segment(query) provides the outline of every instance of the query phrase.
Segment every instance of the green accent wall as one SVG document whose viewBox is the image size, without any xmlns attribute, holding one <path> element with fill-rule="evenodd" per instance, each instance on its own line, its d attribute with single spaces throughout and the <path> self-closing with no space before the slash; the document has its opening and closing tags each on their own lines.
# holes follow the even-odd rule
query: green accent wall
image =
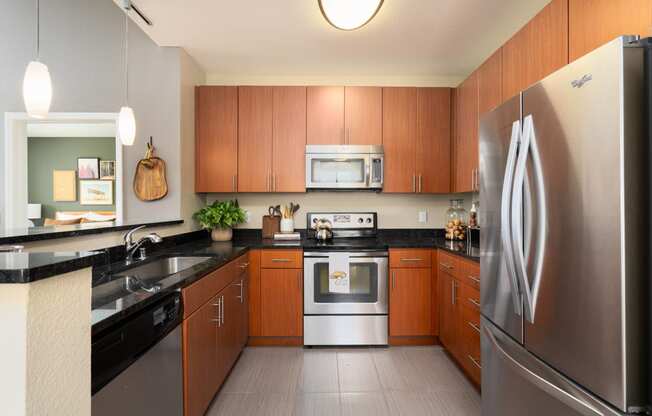
<svg viewBox="0 0 652 416">
<path fill-rule="evenodd" d="M 77 177 L 77 202 L 53 202 L 53 170 L 77 170 L 77 158 L 82 157 L 96 157 L 102 160 L 115 160 L 115 138 L 39 138 L 28 138 L 28 197 L 29 203 L 42 203 L 42 219 L 55 217 L 55 211 L 115 211 L 115 205 L 79 205 L 79 180 Z M 114 185 L 114 202 L 115 200 L 115 183 Z M 116 170 L 120 168 L 116 165 Z"/>
</svg>

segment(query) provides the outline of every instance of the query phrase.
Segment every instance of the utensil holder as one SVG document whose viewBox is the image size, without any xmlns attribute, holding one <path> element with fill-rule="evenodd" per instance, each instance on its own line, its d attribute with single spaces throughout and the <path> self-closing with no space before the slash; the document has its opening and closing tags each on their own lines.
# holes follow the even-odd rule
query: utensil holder
<svg viewBox="0 0 652 416">
<path fill-rule="evenodd" d="M 280 224 L 280 232 L 283 233 L 290 233 L 294 232 L 294 221 L 291 217 L 290 219 L 281 219 Z"/>
</svg>

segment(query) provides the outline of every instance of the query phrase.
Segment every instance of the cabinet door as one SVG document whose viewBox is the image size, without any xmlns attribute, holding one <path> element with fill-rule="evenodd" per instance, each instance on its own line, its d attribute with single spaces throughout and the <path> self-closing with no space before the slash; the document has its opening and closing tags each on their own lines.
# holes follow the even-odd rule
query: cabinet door
<svg viewBox="0 0 652 416">
<path fill-rule="evenodd" d="M 378 87 L 345 87 L 345 144 L 352 145 L 382 145 L 382 88 Z"/>
<path fill-rule="evenodd" d="M 485 113 L 499 106 L 502 102 L 502 48 L 499 49 L 482 64 L 478 70 L 479 108 L 479 113 L 480 117 Z"/>
<path fill-rule="evenodd" d="M 447 88 L 418 88 L 417 93 L 417 131 L 416 156 L 416 167 L 418 178 L 417 182 L 418 193 L 450 193 L 451 142 L 450 122 L 451 118 L 450 109 L 451 90 Z"/>
<path fill-rule="evenodd" d="M 305 192 L 305 156 L 306 134 L 306 87 L 274 87 L 273 96 L 273 192 Z"/>
<path fill-rule="evenodd" d="M 273 120 L 273 87 L 239 87 L 238 159 L 238 192 L 271 192 L 272 180 L 272 142 Z"/>
<path fill-rule="evenodd" d="M 307 88 L 307 144 L 335 145 L 344 144 L 344 87 L 337 87 L 318 86 Z"/>
<path fill-rule="evenodd" d="M 195 93 L 196 142 L 195 155 L 195 165 L 196 173 L 195 192 L 236 192 L 237 163 L 238 159 L 238 91 L 236 87 L 200 86 L 196 88 Z"/>
<path fill-rule="evenodd" d="M 236 294 L 236 298 L 239 302 L 237 316 L 237 337 L 238 353 L 246 346 L 248 339 L 248 331 L 249 321 L 248 312 L 249 304 L 248 299 L 249 281 L 247 272 L 244 272 L 234 283 L 237 291 Z"/>
<path fill-rule="evenodd" d="M 596 48 L 622 35 L 639 35 L 643 37 L 652 35 L 652 1 L 648 0 L 569 0 L 569 55 L 571 62 Z"/>
<path fill-rule="evenodd" d="M 390 336 L 425 336 L 430 335 L 432 326 L 431 299 L 431 268 L 412 268 L 410 269 L 392 269 L 390 275 L 390 309 L 389 316 Z"/>
<path fill-rule="evenodd" d="M 568 63 L 568 0 L 553 0 L 515 35 L 503 45 L 503 98 L 507 99 L 512 97 Z"/>
<path fill-rule="evenodd" d="M 299 269 L 261 269 L 261 296 L 262 336 L 289 337 L 295 337 L 302 336 L 303 304 L 302 290 L 303 284 L 303 272 Z"/>
<path fill-rule="evenodd" d="M 224 381 L 227 375 L 238 356 L 241 350 L 240 343 L 241 323 L 242 319 L 241 314 L 241 304 L 239 299 L 240 287 L 234 284 L 239 282 L 233 282 L 220 292 L 222 301 L 222 319 L 221 324 L 218 329 L 218 365 L 220 377 L 220 384 Z"/>
<path fill-rule="evenodd" d="M 417 110 L 417 88 L 383 88 L 383 138 L 385 169 L 384 186 L 383 192 L 396 193 L 416 192 L 416 173 L 415 169 Z"/>
<path fill-rule="evenodd" d="M 218 314 L 218 297 L 215 297 L 183 322 L 184 396 L 184 415 L 189 416 L 200 416 L 204 414 L 221 382 L 218 366 L 217 348 Z"/>
<path fill-rule="evenodd" d="M 457 127 L 455 145 L 455 192 L 471 192 L 477 189 L 476 180 L 476 170 L 479 164 L 478 145 L 478 81 L 477 72 L 473 72 L 458 88 L 457 113 Z"/>
<path fill-rule="evenodd" d="M 455 304 L 453 303 L 455 298 L 454 293 L 455 289 L 454 284 L 455 281 L 451 275 L 440 271 L 439 278 L 439 334 L 440 340 L 446 349 L 452 352 L 456 347 L 456 331 L 458 324 L 456 321 Z"/>
</svg>

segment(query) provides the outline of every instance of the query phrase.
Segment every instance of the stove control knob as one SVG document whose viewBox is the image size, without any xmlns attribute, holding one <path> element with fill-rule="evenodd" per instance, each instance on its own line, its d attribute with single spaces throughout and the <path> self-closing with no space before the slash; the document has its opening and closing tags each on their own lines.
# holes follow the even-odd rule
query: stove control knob
<svg viewBox="0 0 652 416">
<path fill-rule="evenodd" d="M 364 218 L 358 218 L 358 223 L 362 224 L 364 220 L 362 219 Z"/>
<path fill-rule="evenodd" d="M 367 218 L 366 221 L 369 225 L 370 224 L 372 223 L 372 219 L 371 218 Z"/>
<path fill-rule="evenodd" d="M 315 224 L 319 221 L 318 220 L 317 218 L 313 218 L 312 220 L 313 224 Z"/>
</svg>

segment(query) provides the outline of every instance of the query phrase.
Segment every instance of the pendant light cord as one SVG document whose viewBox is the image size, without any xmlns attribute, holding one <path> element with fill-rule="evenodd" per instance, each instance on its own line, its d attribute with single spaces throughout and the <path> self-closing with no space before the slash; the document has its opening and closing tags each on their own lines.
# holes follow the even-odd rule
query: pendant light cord
<svg viewBox="0 0 652 416">
<path fill-rule="evenodd" d="M 125 8 L 125 87 L 126 85 L 125 94 L 125 104 L 129 107 L 129 51 L 128 44 L 129 26 L 128 9 Z"/>
<path fill-rule="evenodd" d="M 36 3 L 37 3 L 36 8 L 37 14 L 36 18 L 37 22 L 36 35 L 36 60 L 40 62 L 40 0 L 37 0 Z"/>
</svg>

